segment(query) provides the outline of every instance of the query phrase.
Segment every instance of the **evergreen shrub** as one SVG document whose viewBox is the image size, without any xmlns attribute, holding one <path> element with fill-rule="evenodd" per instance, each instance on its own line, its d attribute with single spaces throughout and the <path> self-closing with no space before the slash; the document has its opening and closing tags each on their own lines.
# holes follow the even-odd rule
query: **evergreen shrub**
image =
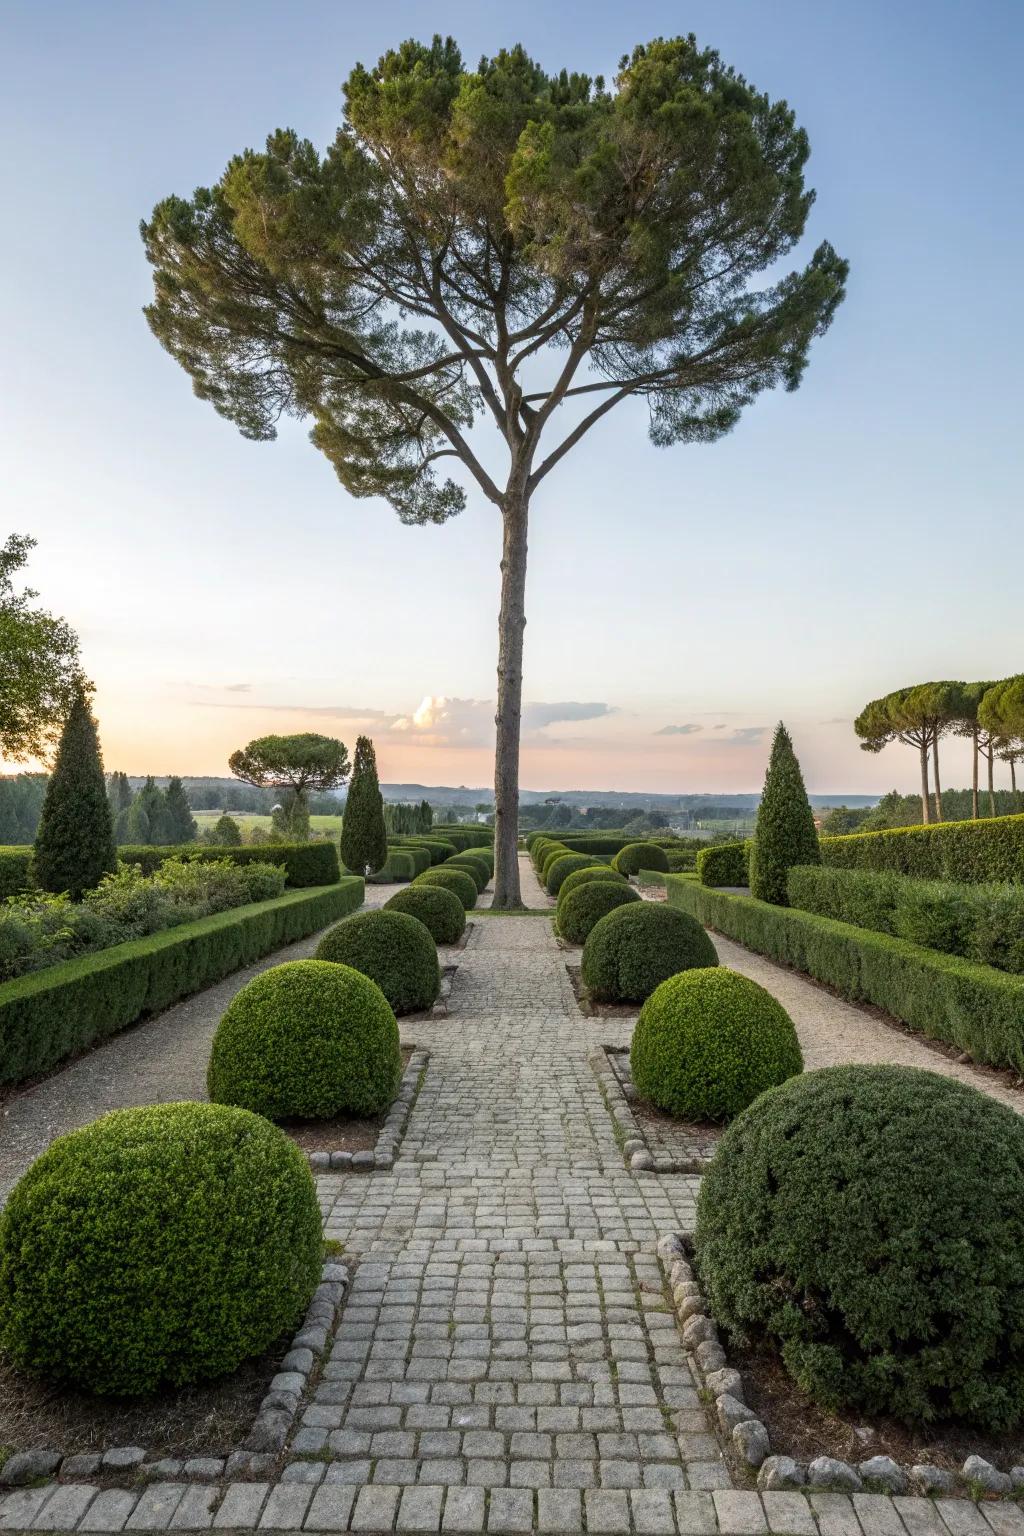
<svg viewBox="0 0 1024 1536">
<path fill-rule="evenodd" d="M 718 962 L 715 947 L 698 921 L 662 903 L 643 902 L 614 909 L 593 926 L 585 942 L 582 959 L 582 980 L 596 999 L 614 1002 L 643 1002 L 662 981 L 690 968 L 715 966 Z M 615 888 L 595 885 L 584 888 L 590 893 Z"/>
<path fill-rule="evenodd" d="M 398 1015 L 430 1008 L 436 1000 L 441 984 L 436 944 L 428 928 L 414 916 L 399 911 L 382 909 L 358 913 L 344 919 L 326 932 L 318 945 L 315 958 L 349 966 L 373 980 L 380 988 L 392 1009 Z"/>
<path fill-rule="evenodd" d="M 396 893 L 386 902 L 383 910 L 406 913 L 419 920 L 428 930 L 437 945 L 451 945 L 457 943 L 466 927 L 465 910 L 459 898 L 452 892 L 436 886 L 414 885 Z"/>
<path fill-rule="evenodd" d="M 416 877 L 413 884 L 417 886 L 437 886 L 453 892 L 462 903 L 464 910 L 469 911 L 475 907 L 478 893 L 476 883 L 468 871 L 447 866 L 443 867 L 435 866 Z"/>
</svg>

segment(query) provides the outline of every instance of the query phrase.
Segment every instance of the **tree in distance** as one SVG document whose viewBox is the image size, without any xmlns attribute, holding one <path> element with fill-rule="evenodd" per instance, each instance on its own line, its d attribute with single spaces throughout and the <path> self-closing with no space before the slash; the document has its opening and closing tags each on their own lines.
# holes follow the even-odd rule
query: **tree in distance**
<svg viewBox="0 0 1024 1536">
<path fill-rule="evenodd" d="M 285 796 L 281 816 L 275 819 L 275 830 L 280 836 L 297 841 L 307 841 L 309 834 L 309 793 L 341 787 L 348 778 L 350 765 L 346 746 L 337 739 L 314 733 L 302 733 L 288 736 L 272 735 L 252 740 L 246 747 L 231 754 L 228 765 L 235 777 L 255 787 L 280 789 Z"/>
<path fill-rule="evenodd" d="M 116 870 L 117 859 L 112 820 L 96 726 L 85 692 L 80 690 L 72 704 L 61 738 L 46 792 L 36 839 L 33 866 L 35 879 L 43 890 L 55 893 L 69 892 L 75 900 L 98 885 L 103 876 Z"/>
<path fill-rule="evenodd" d="M 379 786 L 374 746 L 369 737 L 359 736 L 356 743 L 353 772 L 344 811 L 340 844 L 341 860 L 346 869 L 359 874 L 372 874 L 382 868 L 387 860 L 387 837 L 382 796 Z"/>
</svg>

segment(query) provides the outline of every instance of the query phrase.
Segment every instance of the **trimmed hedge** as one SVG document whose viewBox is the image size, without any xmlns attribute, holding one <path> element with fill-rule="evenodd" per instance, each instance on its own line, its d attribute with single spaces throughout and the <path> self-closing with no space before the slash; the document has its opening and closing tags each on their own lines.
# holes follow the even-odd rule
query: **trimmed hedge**
<svg viewBox="0 0 1024 1536">
<path fill-rule="evenodd" d="M 332 1119 L 340 1115 L 368 1116 L 380 1113 L 395 1099 L 402 1073 L 399 1033 L 394 1014 L 377 983 L 350 966 L 313 959 L 287 962 L 257 975 L 237 993 L 220 1020 L 212 1045 L 207 1080 L 210 1100 L 249 1109 L 270 1119 Z"/>
<path fill-rule="evenodd" d="M 437 945 L 450 945 L 458 942 L 466 926 L 465 911 L 459 898 L 452 892 L 438 886 L 414 886 L 396 893 L 385 903 L 383 910 L 407 913 L 416 918 L 427 928 Z"/>
<path fill-rule="evenodd" d="M 751 845 L 749 841 L 721 844 L 701 849 L 696 856 L 696 872 L 701 884 L 711 887 L 730 886 L 746 887 L 749 882 L 749 861 Z"/>
<path fill-rule="evenodd" d="M 714 946 L 698 921 L 667 905 L 641 901 L 610 912 L 594 925 L 585 942 L 582 959 L 582 980 L 596 999 L 614 1002 L 643 1002 L 662 981 L 690 968 L 715 966 L 719 962 Z M 595 892 L 614 888 L 595 885 L 585 889 Z"/>
<path fill-rule="evenodd" d="M 23 893 L 28 887 L 30 882 L 30 870 L 33 854 L 33 847 L 8 846 L 0 848 L 0 900 Z"/>
<path fill-rule="evenodd" d="M 120 862 L 137 865 L 150 875 L 166 860 L 172 858 L 207 861 L 227 858 L 234 863 L 267 862 L 285 865 L 287 885 L 293 888 L 323 886 L 336 882 L 341 876 L 337 847 L 330 841 L 308 843 L 247 845 L 240 847 L 220 847 L 187 844 L 171 846 L 128 845 L 117 848 Z"/>
<path fill-rule="evenodd" d="M 625 836 L 610 835 L 606 833 L 567 833 L 562 840 L 565 846 L 572 851 L 608 855 L 616 854 L 635 840 Z"/>
<path fill-rule="evenodd" d="M 440 986 L 440 972 L 435 941 L 426 926 L 414 916 L 393 910 L 384 909 L 354 914 L 330 928 L 321 938 L 315 958 L 349 966 L 373 980 L 380 988 L 392 1009 L 398 1015 L 430 1008 L 437 998 Z"/>
<path fill-rule="evenodd" d="M 436 886 L 454 892 L 467 912 L 475 907 L 478 893 L 475 881 L 467 870 L 447 867 L 434 867 L 417 876 L 413 883 L 414 886 Z"/>
<path fill-rule="evenodd" d="M 1024 980 L 981 965 L 844 923 L 730 893 L 708 890 L 685 876 L 666 876 L 667 903 L 749 948 L 831 986 L 846 999 L 871 1003 L 926 1036 L 953 1044 L 979 1062 L 1024 1072 Z"/>
<path fill-rule="evenodd" d="M 949 822 L 819 839 L 822 861 L 827 867 L 886 871 L 928 879 L 947 879 L 971 883 L 990 881 L 1024 882 L 1024 814 L 971 821 Z"/>
<path fill-rule="evenodd" d="M 561 895 L 556 909 L 555 926 L 560 936 L 570 944 L 583 945 L 596 924 L 608 914 L 618 908 L 641 900 L 639 893 L 628 885 L 623 877 L 613 882 L 594 880 Z"/>
<path fill-rule="evenodd" d="M 627 879 L 609 866 L 591 863 L 568 874 L 561 883 L 558 898 L 559 907 L 568 894 L 580 886 L 595 882 L 614 883 L 622 887 L 629 885 Z"/>
<path fill-rule="evenodd" d="M 699 1192 L 695 1243 L 697 1266 L 715 1316 L 733 1337 L 773 1342 L 797 1384 L 832 1410 L 846 1405 L 858 1414 L 891 1415 L 917 1426 L 957 1417 L 994 1432 L 1016 1429 L 1024 1420 L 1024 1123 L 1013 1110 L 966 1084 L 920 1069 L 876 1065 L 834 1067 L 797 1077 L 758 1098 L 726 1131 Z"/>
<path fill-rule="evenodd" d="M 53 1142 L 17 1184 L 0 1219 L 0 1349 L 21 1369 L 95 1393 L 135 1396 L 224 1375 L 270 1347 L 299 1324 L 319 1282 L 324 1244 L 315 1186 L 305 1157 L 285 1135 L 256 1115 L 206 1103 L 174 1103 L 115 1111 Z"/>
<path fill-rule="evenodd" d="M 374 873 L 364 877 L 369 884 L 378 884 L 411 881 L 420 870 L 417 867 L 417 860 L 413 857 L 414 851 L 424 855 L 425 850 L 408 850 L 389 847 L 384 865 Z M 344 872 L 348 873 L 347 869 L 343 866 Z M 429 867 L 429 859 L 425 867 Z"/>
<path fill-rule="evenodd" d="M 559 844 L 552 844 L 545 847 L 538 869 L 541 882 L 546 886 L 548 875 L 554 864 L 559 860 L 567 856 L 569 851 Z"/>
<path fill-rule="evenodd" d="M 363 904 L 363 880 L 348 876 L 327 887 L 289 892 L 266 902 L 236 908 L 30 974 L 0 985 L 0 1083 L 17 1083 L 45 1071 L 68 1056 L 114 1034 L 148 1014 L 155 1013 L 283 946 L 315 932 Z"/>
<path fill-rule="evenodd" d="M 429 850 L 417 844 L 403 844 L 389 843 L 389 855 L 393 852 L 402 854 L 412 859 L 414 867 L 414 875 L 422 872 L 431 866 L 432 862 L 431 855 Z"/>
<path fill-rule="evenodd" d="M 477 847 L 493 847 L 493 828 L 476 827 L 460 824 L 452 825 L 440 823 L 432 827 L 432 832 L 455 844 L 456 851 L 461 852 Z"/>
<path fill-rule="evenodd" d="M 441 863 L 459 851 L 453 843 L 444 839 L 422 836 L 413 837 L 409 837 L 395 840 L 397 845 L 404 847 L 416 847 L 427 850 L 430 855 L 431 864 L 436 865 Z"/>
<path fill-rule="evenodd" d="M 574 873 L 578 873 L 592 867 L 590 855 L 566 853 L 550 862 L 545 884 L 548 893 L 557 898 L 566 878 Z"/>
<path fill-rule="evenodd" d="M 455 855 L 440 867 L 447 868 L 463 869 L 473 878 L 478 894 L 484 891 L 490 879 L 490 871 L 487 863 L 470 852 Z"/>
<path fill-rule="evenodd" d="M 644 1004 L 633 1033 L 630 1056 L 632 1077 L 638 1093 L 662 1110 L 687 1121 L 724 1120 L 741 1113 L 759 1094 L 801 1072 L 804 1064 L 794 1024 L 781 1004 L 761 985 L 725 967 L 689 970 L 661 982 Z"/>
<path fill-rule="evenodd" d="M 627 845 L 616 854 L 613 860 L 613 868 L 626 876 L 637 875 L 641 869 L 668 871 L 668 857 L 664 849 L 653 843 L 635 842 Z"/>
</svg>

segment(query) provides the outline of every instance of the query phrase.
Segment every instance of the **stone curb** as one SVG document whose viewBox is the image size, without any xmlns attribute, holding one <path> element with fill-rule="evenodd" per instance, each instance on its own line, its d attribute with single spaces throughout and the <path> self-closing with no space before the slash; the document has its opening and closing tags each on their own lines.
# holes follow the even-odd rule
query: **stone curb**
<svg viewBox="0 0 1024 1536">
<path fill-rule="evenodd" d="M 624 1054 L 626 1048 L 600 1044 L 591 1051 L 588 1060 L 603 1089 L 609 1111 L 623 1136 L 622 1150 L 625 1166 L 633 1173 L 651 1172 L 657 1174 L 700 1174 L 706 1170 L 710 1159 L 691 1158 L 675 1159 L 656 1155 L 652 1150 L 623 1090 L 622 1084 L 611 1058 L 618 1054 Z"/>
<path fill-rule="evenodd" d="M 389 1108 L 374 1148 L 356 1152 L 340 1151 L 317 1151 L 308 1154 L 308 1159 L 314 1174 L 342 1172 L 369 1172 L 392 1169 L 397 1151 L 404 1136 L 412 1108 L 418 1095 L 420 1078 L 429 1060 L 429 1051 L 415 1047 L 403 1074 L 398 1096 Z"/>
<path fill-rule="evenodd" d="M 138 1446 L 113 1447 L 103 1452 L 66 1455 L 46 1448 L 11 1454 L 0 1469 L 0 1487 L 27 1488 L 42 1478 L 58 1477 L 78 1480 L 117 1473 L 138 1477 L 209 1483 L 228 1478 L 269 1475 L 285 1445 L 311 1376 L 330 1338 L 349 1283 L 349 1268 L 329 1258 L 322 1267 L 321 1278 L 302 1322 L 241 1446 L 226 1457 L 158 1458 L 148 1461 L 145 1448 Z M 8 1528 L 0 1519 L 0 1529 Z"/>
<path fill-rule="evenodd" d="M 958 1477 L 945 1469 L 923 1464 L 904 1467 L 888 1456 L 876 1455 L 855 1466 L 824 1454 L 803 1463 L 783 1454 L 772 1454 L 767 1428 L 746 1405 L 741 1374 L 730 1366 L 709 1306 L 691 1266 L 687 1242 L 681 1234 L 673 1233 L 661 1236 L 656 1247 L 668 1276 L 684 1346 L 713 1406 L 712 1416 L 730 1454 L 746 1469 L 757 1474 L 758 1488 L 765 1492 L 810 1489 L 847 1493 L 954 1495 L 976 1490 L 986 1497 L 1001 1496 L 1015 1498 L 1024 1492 L 1024 1465 L 1003 1473 L 980 1456 L 968 1456 Z"/>
</svg>

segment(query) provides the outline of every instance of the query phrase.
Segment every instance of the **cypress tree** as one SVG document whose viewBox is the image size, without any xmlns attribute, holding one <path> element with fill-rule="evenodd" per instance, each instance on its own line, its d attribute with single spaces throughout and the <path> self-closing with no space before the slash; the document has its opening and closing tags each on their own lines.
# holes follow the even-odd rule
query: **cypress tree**
<svg viewBox="0 0 1024 1536">
<path fill-rule="evenodd" d="M 76 901 L 116 867 L 117 861 L 112 822 L 96 725 L 84 693 L 79 691 L 72 704 L 62 734 L 52 774 L 47 786 L 35 847 L 34 874 L 41 888 L 53 893 L 69 892 Z"/>
<path fill-rule="evenodd" d="M 423 832 L 427 832 L 431 829 L 433 821 L 433 812 L 430 804 L 425 799 L 420 803 L 419 814 L 419 823 L 417 830 Z"/>
<path fill-rule="evenodd" d="M 170 779 L 165 795 L 165 805 L 169 843 L 176 845 L 193 842 L 197 835 L 197 825 L 193 816 L 191 806 L 180 777 L 175 776 Z"/>
<path fill-rule="evenodd" d="M 373 742 L 368 737 L 359 736 L 356 743 L 353 771 L 344 812 L 340 844 L 342 861 L 346 869 L 358 874 L 373 873 L 382 868 L 387 859 L 387 846 L 382 794 L 380 790 Z"/>
<path fill-rule="evenodd" d="M 780 722 L 776 730 L 756 824 L 750 862 L 750 885 L 752 896 L 779 905 L 788 905 L 787 880 L 789 868 L 797 865 L 821 864 L 817 834 L 801 771 L 786 727 Z"/>
<path fill-rule="evenodd" d="M 241 846 L 242 842 L 241 830 L 237 821 L 230 814 L 224 813 L 218 819 L 213 828 L 213 841 L 216 845 L 228 847 Z"/>
</svg>

